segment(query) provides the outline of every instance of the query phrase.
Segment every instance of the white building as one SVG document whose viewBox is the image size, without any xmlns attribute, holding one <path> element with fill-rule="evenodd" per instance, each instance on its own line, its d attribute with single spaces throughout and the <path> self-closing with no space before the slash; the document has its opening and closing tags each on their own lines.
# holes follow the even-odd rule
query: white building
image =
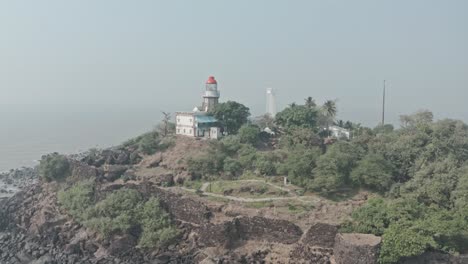
<svg viewBox="0 0 468 264">
<path fill-rule="evenodd" d="M 210 76 L 207 81 L 205 91 L 203 97 L 202 112 L 196 107 L 192 112 L 176 112 L 176 134 L 192 137 L 218 139 L 221 135 L 220 124 L 214 117 L 209 115 L 208 112 L 214 108 L 218 103 L 220 94 L 217 88 L 217 82 L 213 76 Z"/>
<path fill-rule="evenodd" d="M 351 135 L 350 131 L 344 128 L 337 126 L 330 126 L 329 128 L 331 136 L 335 138 L 339 139 L 343 138 L 350 139 Z"/>
</svg>

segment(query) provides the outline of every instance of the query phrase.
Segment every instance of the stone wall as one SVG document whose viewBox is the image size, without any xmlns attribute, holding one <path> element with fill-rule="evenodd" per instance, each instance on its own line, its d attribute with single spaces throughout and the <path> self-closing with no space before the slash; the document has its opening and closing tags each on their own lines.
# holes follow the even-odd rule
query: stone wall
<svg viewBox="0 0 468 264">
<path fill-rule="evenodd" d="M 335 242 L 335 238 L 338 231 L 338 226 L 330 224 L 322 223 L 317 223 L 312 225 L 305 234 L 302 240 L 302 243 L 308 246 L 317 247 L 329 248 L 333 248 Z"/>
<path fill-rule="evenodd" d="M 271 219 L 257 216 L 255 217 L 239 217 L 235 218 L 231 221 L 227 221 L 221 224 L 208 224 L 198 229 L 199 237 L 199 243 L 204 246 L 212 246 L 223 245 L 227 248 L 235 247 L 238 242 L 245 240 L 265 241 L 275 243 L 292 244 L 298 242 L 302 235 L 302 230 L 296 225 L 290 222 L 283 220 Z"/>
<path fill-rule="evenodd" d="M 337 264 L 376 264 L 378 260 L 380 251 L 381 238 L 373 235 L 363 234 L 337 234 L 335 239 L 334 252 L 334 257 Z"/>
<path fill-rule="evenodd" d="M 284 220 L 271 219 L 262 217 L 254 216 L 256 217 L 243 217 L 239 218 L 240 231 L 243 235 L 243 239 L 249 239 L 262 241 L 263 240 L 270 242 L 273 242 L 287 244 L 292 244 L 297 242 L 301 237 L 303 233 L 301 229 L 296 225 L 291 222 Z"/>
<path fill-rule="evenodd" d="M 208 207 L 202 203 L 193 199 L 161 189 L 149 183 L 145 183 L 133 186 L 145 195 L 153 196 L 157 197 L 160 201 L 162 206 L 170 213 L 173 218 L 181 221 L 190 223 L 198 225 L 202 225 L 208 223 L 212 215 L 212 214 Z M 132 187 L 131 185 L 127 185 L 127 187 Z"/>
</svg>

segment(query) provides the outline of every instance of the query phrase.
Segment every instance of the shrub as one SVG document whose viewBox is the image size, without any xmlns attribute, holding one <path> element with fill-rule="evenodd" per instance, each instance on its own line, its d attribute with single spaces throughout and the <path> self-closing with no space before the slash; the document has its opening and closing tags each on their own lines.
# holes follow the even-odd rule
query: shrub
<svg viewBox="0 0 468 264">
<path fill-rule="evenodd" d="M 351 178 L 354 183 L 359 185 L 368 187 L 374 190 L 383 192 L 389 190 L 393 183 L 392 176 L 394 169 L 391 163 L 388 162 L 383 156 L 375 154 L 369 154 L 362 159 L 362 160 L 358 162 L 358 166 L 353 170 L 351 174 Z"/>
<path fill-rule="evenodd" d="M 61 206 L 75 219 L 79 222 L 88 219 L 88 209 L 93 203 L 94 186 L 94 182 L 88 181 L 83 182 L 79 182 L 64 192 L 64 190 L 58 192 L 58 201 Z"/>
<path fill-rule="evenodd" d="M 128 189 L 122 189 L 114 192 L 109 195 L 103 200 L 98 203 L 89 211 L 90 217 L 84 224 L 88 227 L 97 230 L 104 235 L 108 236 L 117 231 L 125 232 L 138 223 L 136 217 L 137 208 L 142 199 L 140 195 L 137 191 Z"/>
<path fill-rule="evenodd" d="M 93 198 L 95 185 L 94 182 L 87 181 L 77 183 L 69 189 L 60 191 L 58 195 L 59 204 L 64 209 L 77 221 L 89 228 L 97 231 L 105 237 L 109 237 L 113 234 L 118 233 L 125 233 L 131 230 L 141 230 L 139 241 L 139 246 L 147 248 L 152 247 L 162 246 L 169 242 L 178 235 L 177 229 L 172 225 L 171 220 L 168 214 L 160 205 L 159 201 L 155 198 L 151 198 L 145 202 L 138 191 L 129 189 L 120 189 L 109 194 L 102 200 L 96 204 Z"/>
<path fill-rule="evenodd" d="M 266 155 L 258 155 L 257 160 L 256 158 L 255 164 L 256 172 L 262 175 L 272 176 L 276 175 L 276 166 L 274 160 L 270 157 Z"/>
<path fill-rule="evenodd" d="M 57 153 L 53 153 L 48 155 L 43 156 L 40 162 L 39 171 L 40 177 L 46 181 L 50 181 L 59 180 L 63 179 L 69 176 L 70 172 L 70 164 L 67 158 L 63 155 Z"/>
<path fill-rule="evenodd" d="M 153 154 L 158 150 L 159 140 L 159 134 L 156 132 L 150 132 L 143 135 L 142 135 L 138 142 L 138 150 L 143 153 L 149 155 Z"/>
<path fill-rule="evenodd" d="M 164 245 L 171 241 L 175 237 L 178 235 L 178 231 L 172 226 L 169 216 L 161 207 L 159 201 L 155 198 L 150 198 L 140 209 L 139 213 L 139 217 L 140 221 L 143 231 L 139 241 L 139 246 L 147 248 L 152 247 Z"/>
<path fill-rule="evenodd" d="M 235 159 L 228 157 L 224 160 L 224 165 L 223 169 L 225 173 L 229 176 L 234 177 L 240 175 L 242 172 L 242 167 L 240 163 Z"/>
<path fill-rule="evenodd" d="M 252 169 L 253 166 L 255 162 L 257 156 L 257 152 L 255 148 L 250 145 L 245 144 L 239 149 L 238 154 L 238 160 L 241 166 L 244 170 Z"/>
<path fill-rule="evenodd" d="M 140 152 L 144 154 L 149 155 L 153 154 L 159 150 L 166 149 L 174 143 L 170 140 L 161 142 L 160 136 L 157 131 L 152 131 L 143 134 L 135 138 L 129 140 L 123 143 L 123 147 L 131 148 L 136 149 Z"/>
<path fill-rule="evenodd" d="M 424 231 L 413 228 L 407 224 L 399 223 L 397 224 L 392 224 L 388 229 L 383 236 L 383 241 L 380 254 L 380 263 L 396 263 L 403 257 L 417 256 L 425 252 L 430 246 L 435 247 L 435 242 L 432 237 L 424 233 Z"/>
<path fill-rule="evenodd" d="M 241 143 L 245 143 L 247 144 L 256 145 L 259 141 L 259 136 L 260 130 L 258 126 L 254 125 L 243 125 L 239 130 L 238 132 L 238 136 Z"/>
</svg>

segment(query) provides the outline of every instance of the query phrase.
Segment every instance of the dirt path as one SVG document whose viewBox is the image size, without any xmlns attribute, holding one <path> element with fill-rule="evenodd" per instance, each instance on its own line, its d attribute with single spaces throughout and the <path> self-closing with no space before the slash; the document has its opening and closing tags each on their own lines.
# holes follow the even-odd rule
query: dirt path
<svg viewBox="0 0 468 264">
<path fill-rule="evenodd" d="M 206 182 L 201 186 L 200 191 L 202 191 L 202 195 L 230 200 L 233 201 L 244 202 L 248 203 L 257 202 L 264 202 L 286 200 L 296 200 L 304 203 L 317 202 L 321 200 L 317 197 L 307 196 L 299 196 L 294 192 L 289 189 L 276 185 L 272 183 L 260 180 L 256 180 L 252 179 L 253 180 L 236 180 L 239 182 L 257 182 L 266 184 L 272 187 L 289 193 L 293 197 L 280 197 L 258 198 L 249 198 L 218 194 L 205 191 L 211 183 L 210 182 Z M 194 193 L 197 191 L 195 190 L 183 187 L 168 187 L 171 188 L 178 188 L 190 192 Z"/>
</svg>

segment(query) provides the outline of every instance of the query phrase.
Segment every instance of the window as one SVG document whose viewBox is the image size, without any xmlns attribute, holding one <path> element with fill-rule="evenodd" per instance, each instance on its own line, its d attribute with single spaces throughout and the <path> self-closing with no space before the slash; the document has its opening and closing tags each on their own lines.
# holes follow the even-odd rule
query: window
<svg viewBox="0 0 468 264">
<path fill-rule="evenodd" d="M 180 129 L 177 129 L 177 133 L 180 134 Z"/>
<path fill-rule="evenodd" d="M 189 119 L 190 124 L 192 121 L 192 119 Z"/>
<path fill-rule="evenodd" d="M 177 122 L 178 123 L 180 123 L 180 119 L 178 117 Z"/>
<path fill-rule="evenodd" d="M 192 129 L 191 130 L 190 128 L 189 133 L 192 134 Z"/>
<path fill-rule="evenodd" d="M 186 129 L 184 129 L 183 131 L 184 135 L 186 133 Z"/>
</svg>

